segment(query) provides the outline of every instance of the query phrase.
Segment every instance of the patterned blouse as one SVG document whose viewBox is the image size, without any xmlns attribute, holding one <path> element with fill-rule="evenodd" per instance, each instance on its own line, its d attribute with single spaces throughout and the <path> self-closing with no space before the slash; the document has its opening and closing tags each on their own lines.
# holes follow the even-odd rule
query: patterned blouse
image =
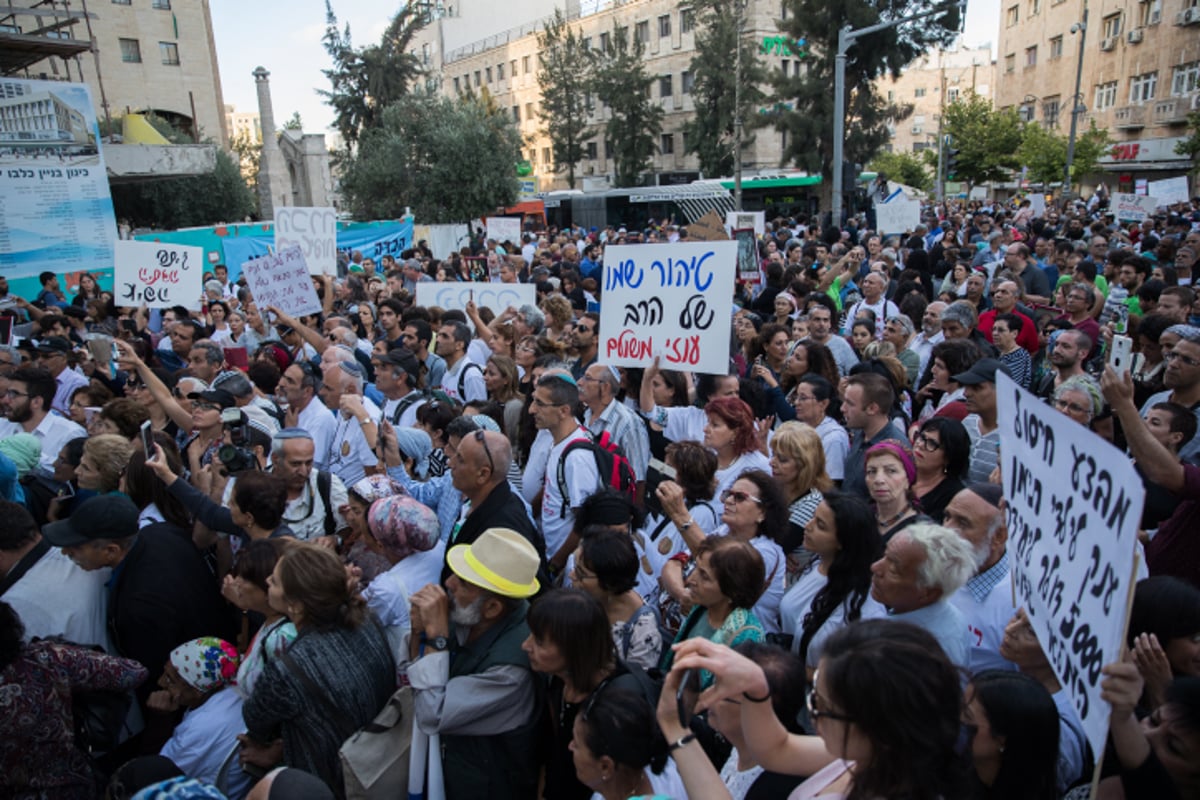
<svg viewBox="0 0 1200 800">
<path fill-rule="evenodd" d="M 130 691 L 146 680 L 147 670 L 135 661 L 76 646 L 38 641 L 26 645 L 14 662 L 0 673 L 0 796 L 20 800 L 48 797 L 64 800 L 95 797 L 93 776 L 87 757 L 74 746 L 72 706 L 72 692 L 93 690 Z"/>
</svg>

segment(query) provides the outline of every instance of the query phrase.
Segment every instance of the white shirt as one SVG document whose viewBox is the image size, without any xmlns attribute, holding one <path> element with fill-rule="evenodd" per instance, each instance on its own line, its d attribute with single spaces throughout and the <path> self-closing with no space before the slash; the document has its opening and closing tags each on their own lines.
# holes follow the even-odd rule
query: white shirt
<svg viewBox="0 0 1200 800">
<path fill-rule="evenodd" d="M 306 407 L 297 416 L 297 427 L 304 429 L 312 436 L 315 445 L 314 456 L 314 469 L 328 469 L 330 462 L 330 450 L 335 432 L 335 421 L 332 413 L 319 398 L 314 396 Z"/>
<path fill-rule="evenodd" d="M 578 427 L 552 447 L 547 460 L 543 482 L 542 529 L 548 557 L 553 557 L 569 537 L 574 525 L 574 508 L 580 506 L 584 500 L 599 489 L 601 482 L 592 453 L 584 449 L 575 449 L 567 457 L 563 472 L 564 484 L 567 494 L 565 499 L 558 484 L 558 466 L 569 443 L 575 440 L 589 438 L 584 428 Z"/>
<path fill-rule="evenodd" d="M 817 595 L 828 582 L 827 576 L 822 575 L 815 561 L 787 591 L 781 601 L 780 612 L 782 633 L 793 635 L 792 652 L 798 655 L 803 635 L 803 623 Z M 836 608 L 814 634 L 809 642 L 805 657 L 806 665 L 815 668 L 819 661 L 825 643 L 831 635 L 847 624 L 848 598 Z M 886 608 L 868 595 L 861 606 L 861 619 L 880 619 L 887 616 Z"/>
<path fill-rule="evenodd" d="M 845 462 L 849 449 L 849 437 L 846 429 L 830 417 L 825 417 L 815 429 L 821 439 L 826 461 L 826 473 L 833 480 L 840 481 L 844 479 L 845 467 Z"/>
<path fill-rule="evenodd" d="M 707 416 L 703 409 L 692 406 L 670 407 L 665 408 L 656 406 L 650 412 L 643 414 L 647 419 L 663 428 L 664 437 L 670 441 L 694 441 L 703 442 L 704 436 L 704 428 L 707 423 Z"/>
<path fill-rule="evenodd" d="M 401 398 L 386 400 L 381 412 L 377 417 L 391 422 L 396 429 L 417 427 L 417 410 L 427 402 L 420 390 L 414 390 Z M 397 420 L 396 411 L 399 405 L 411 400 L 404 408 Z"/>
<path fill-rule="evenodd" d="M 834 334 L 828 341 L 823 343 L 831 352 L 837 364 L 841 377 L 848 376 L 850 370 L 860 361 L 850 344 L 844 339 Z"/>
<path fill-rule="evenodd" d="M 717 470 L 715 477 L 717 482 L 714 499 L 719 501 L 724 491 L 730 488 L 733 484 L 743 473 L 753 470 L 762 470 L 770 473 L 770 463 L 768 458 L 759 451 L 755 450 L 740 455 L 727 467 Z"/>
<path fill-rule="evenodd" d="M 325 511 L 317 485 L 318 471 L 314 468 L 311 472 L 307 483 L 299 497 L 288 501 L 284 510 L 282 522 L 292 530 L 296 538 L 303 541 L 317 538 L 325 535 Z M 339 509 L 349 501 L 346 486 L 337 475 L 333 473 L 331 480 L 329 505 L 333 515 L 335 532 L 346 527 L 346 523 Z M 228 508 L 236 480 L 234 477 L 227 483 L 223 498 L 223 504 Z"/>
<path fill-rule="evenodd" d="M 341 478 L 346 487 L 352 486 L 364 477 L 366 468 L 377 466 L 378 459 L 368 442 L 358 419 L 352 416 L 347 418 L 339 410 L 334 417 L 334 430 L 328 453 L 329 471 Z M 372 420 L 380 418 L 381 411 L 369 398 L 363 397 L 363 406 L 368 418 Z"/>
<path fill-rule="evenodd" d="M 375 577 L 364 592 L 367 605 L 378 617 L 383 626 L 410 629 L 410 598 L 413 593 L 431 583 L 439 584 L 446 542 L 439 540 L 430 550 L 411 554 L 397 563 L 389 570 Z"/>
<path fill-rule="evenodd" d="M 41 441 L 40 467 L 53 472 L 54 464 L 62 448 L 70 441 L 79 437 L 87 437 L 87 432 L 83 427 L 66 418 L 50 412 L 30 433 Z M 0 438 L 27 432 L 22 425 L 8 420 L 2 420 L 0 424 Z"/>
<path fill-rule="evenodd" d="M 487 398 L 487 392 L 483 377 L 483 369 L 469 357 L 465 356 L 451 369 L 447 369 L 443 377 L 440 389 L 451 398 L 461 403 L 483 400 Z M 459 380 L 464 370 L 468 370 L 463 377 L 463 392 L 459 393 Z"/>
<path fill-rule="evenodd" d="M 912 339 L 908 347 L 919 355 L 920 361 L 918 371 L 918 375 L 922 375 L 927 367 L 934 346 L 944 341 L 944 334 L 939 330 L 931 337 L 927 337 L 923 330 Z"/>
<path fill-rule="evenodd" d="M 246 729 L 242 717 L 242 699 L 235 689 L 227 686 L 214 694 L 198 708 L 187 711 L 160 752 L 190 777 L 206 783 L 215 783 L 223 763 L 238 743 L 236 737 Z M 225 788 L 234 792 L 231 796 L 240 797 L 251 787 L 252 779 L 237 768 L 228 771 L 233 785 Z"/>
<path fill-rule="evenodd" d="M 88 646 L 99 645 L 111 653 L 106 623 L 107 597 L 105 585 L 112 571 L 108 568 L 85 572 L 58 549 L 52 546 L 0 599 L 12 606 L 24 623 L 26 638 L 59 636 L 71 642 Z"/>
</svg>

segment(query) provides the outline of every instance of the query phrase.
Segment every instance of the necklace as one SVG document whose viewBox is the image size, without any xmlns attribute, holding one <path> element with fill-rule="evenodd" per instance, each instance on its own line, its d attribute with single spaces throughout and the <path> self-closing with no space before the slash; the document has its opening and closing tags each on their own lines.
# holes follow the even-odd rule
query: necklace
<svg viewBox="0 0 1200 800">
<path fill-rule="evenodd" d="M 909 513 L 911 509 L 906 505 L 901 511 L 891 518 L 884 520 L 879 520 L 879 527 L 885 530 L 897 523 Z"/>
</svg>

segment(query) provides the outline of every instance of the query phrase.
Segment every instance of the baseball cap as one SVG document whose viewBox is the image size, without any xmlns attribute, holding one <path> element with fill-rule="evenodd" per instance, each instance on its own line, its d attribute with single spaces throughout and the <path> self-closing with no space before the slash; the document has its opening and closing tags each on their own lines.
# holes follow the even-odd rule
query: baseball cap
<svg viewBox="0 0 1200 800">
<path fill-rule="evenodd" d="M 189 400 L 203 400 L 209 402 L 218 404 L 221 409 L 232 408 L 236 406 L 236 400 L 233 394 L 226 390 L 222 389 L 212 389 L 204 391 L 189 393 L 187 396 Z"/>
<path fill-rule="evenodd" d="M 52 336 L 40 341 L 36 348 L 38 352 L 47 353 L 71 353 L 73 348 L 70 342 L 67 338 L 58 336 Z"/>
<path fill-rule="evenodd" d="M 963 386 L 972 386 L 987 382 L 995 383 L 997 371 L 1011 377 L 1011 373 L 1006 365 L 996 359 L 986 358 L 978 361 L 966 371 L 952 376 L 952 380 Z"/>
<path fill-rule="evenodd" d="M 52 545 L 58 547 L 71 547 L 99 540 L 124 539 L 137 533 L 139 510 L 128 496 L 116 493 L 92 497 L 85 501 L 65 520 L 48 524 L 42 528 L 42 536 Z"/>
<path fill-rule="evenodd" d="M 381 363 L 398 366 L 415 379 L 419 377 L 420 371 L 420 362 L 412 351 L 404 347 L 395 347 L 389 349 L 386 353 L 378 357 Z"/>
</svg>

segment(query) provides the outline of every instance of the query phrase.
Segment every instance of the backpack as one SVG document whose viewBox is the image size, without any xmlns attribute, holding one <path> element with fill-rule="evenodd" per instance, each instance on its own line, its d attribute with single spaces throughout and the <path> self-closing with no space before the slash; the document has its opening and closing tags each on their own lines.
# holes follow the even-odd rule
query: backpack
<svg viewBox="0 0 1200 800">
<path fill-rule="evenodd" d="M 465 381 L 468 371 L 473 367 L 482 374 L 484 369 L 476 363 L 470 362 L 464 366 L 459 375 L 458 386 L 457 390 L 459 402 L 464 405 L 468 402 L 465 393 Z"/>
<path fill-rule="evenodd" d="M 337 528 L 334 512 L 330 499 L 332 484 L 332 474 L 324 470 L 317 470 L 316 484 L 320 498 L 324 505 L 324 536 L 334 536 Z"/>
<path fill-rule="evenodd" d="M 610 438 L 609 432 L 604 431 L 596 441 L 586 438 L 578 438 L 568 443 L 558 461 L 556 476 L 559 491 L 564 500 L 564 507 L 569 506 L 570 502 L 565 479 L 565 464 L 568 456 L 575 450 L 586 449 L 592 453 L 600 478 L 601 487 L 609 487 L 617 490 L 626 495 L 632 503 L 635 499 L 636 477 L 631 464 L 620 445 Z"/>
</svg>

